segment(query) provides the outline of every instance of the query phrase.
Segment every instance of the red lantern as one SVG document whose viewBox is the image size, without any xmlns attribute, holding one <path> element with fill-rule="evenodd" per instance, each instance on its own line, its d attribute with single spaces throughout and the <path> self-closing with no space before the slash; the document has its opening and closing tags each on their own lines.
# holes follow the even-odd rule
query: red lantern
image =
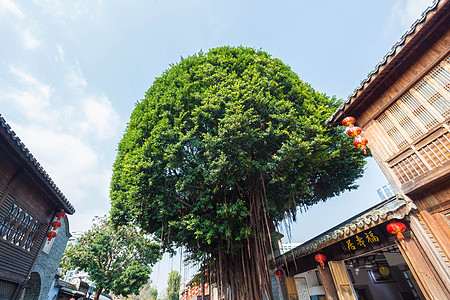
<svg viewBox="0 0 450 300">
<path fill-rule="evenodd" d="M 54 231 L 49 231 L 51 232 L 47 232 L 46 235 L 48 238 L 49 243 L 51 240 L 57 236 L 57 233 Z"/>
<path fill-rule="evenodd" d="M 388 224 L 386 227 L 389 233 L 394 234 L 396 234 L 398 239 L 401 240 L 405 239 L 405 238 L 402 233 L 406 230 L 406 225 L 400 222 L 395 222 Z"/>
<path fill-rule="evenodd" d="M 353 143 L 354 146 L 361 149 L 363 152 L 364 150 L 364 154 L 366 154 L 366 146 L 368 143 L 368 142 L 367 138 L 359 136 L 357 137 L 356 137 L 354 142 Z"/>
<path fill-rule="evenodd" d="M 278 268 L 275 272 L 275 275 L 278 276 L 280 283 L 282 282 L 283 271 L 279 269 Z"/>
<path fill-rule="evenodd" d="M 347 117 L 343 119 L 342 124 L 344 126 L 349 127 L 353 127 L 353 125 L 354 125 L 356 121 L 354 117 Z"/>
<path fill-rule="evenodd" d="M 54 230 L 62 226 L 62 223 L 59 221 L 55 221 L 51 223 L 51 224 L 53 228 L 53 230 Z"/>
<path fill-rule="evenodd" d="M 351 126 L 347 132 L 348 135 L 352 137 L 357 137 L 359 134 L 360 136 L 361 130 L 362 132 L 361 128 L 357 127 L 358 126 L 353 126 L 352 128 Z"/>
<path fill-rule="evenodd" d="M 55 214 L 58 220 L 60 220 L 60 219 L 65 217 L 67 215 L 63 212 L 58 212 Z"/>
<path fill-rule="evenodd" d="M 321 264 L 319 265 L 323 268 L 324 268 L 326 259 L 326 256 L 322 254 L 318 253 L 320 254 L 315 255 L 315 260 Z"/>
</svg>

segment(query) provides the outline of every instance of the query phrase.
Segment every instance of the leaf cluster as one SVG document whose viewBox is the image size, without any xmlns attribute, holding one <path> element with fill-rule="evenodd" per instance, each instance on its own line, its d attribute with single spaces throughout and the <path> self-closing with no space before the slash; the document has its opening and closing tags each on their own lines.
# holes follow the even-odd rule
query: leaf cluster
<svg viewBox="0 0 450 300">
<path fill-rule="evenodd" d="M 124 296 L 138 293 L 140 288 L 148 281 L 151 270 L 151 266 L 158 260 L 159 254 L 159 246 L 144 236 L 142 232 L 133 226 L 119 226 L 115 229 L 108 220 L 104 218 L 83 235 L 76 244 L 68 245 L 62 259 L 61 264 L 64 271 L 77 268 L 87 272 L 99 291 L 98 294 L 104 290 L 107 292 L 111 291 L 115 294 Z"/>
<path fill-rule="evenodd" d="M 155 81 L 142 100 L 137 103 L 120 144 L 114 167 L 110 193 L 112 201 L 111 218 L 115 224 L 133 223 L 159 239 L 165 249 L 182 245 L 196 257 L 217 251 L 218 246 L 230 251 L 241 246 L 240 241 L 254 234 L 249 218 L 250 214 L 267 212 L 271 221 L 278 222 L 287 217 L 294 218 L 298 207 L 307 207 L 335 196 L 344 191 L 355 188 L 353 182 L 363 174 L 364 158 L 358 149 L 354 148 L 342 128 L 331 128 L 324 121 L 339 107 L 340 101 L 317 92 L 304 82 L 286 65 L 263 51 L 241 47 L 221 47 L 189 57 L 174 65 Z M 260 212 L 250 206 L 249 197 L 256 192 L 266 201 Z"/>
<path fill-rule="evenodd" d="M 178 271 L 171 271 L 169 274 L 167 292 L 167 300 L 178 300 L 179 298 L 180 282 L 181 276 L 180 276 Z"/>
</svg>

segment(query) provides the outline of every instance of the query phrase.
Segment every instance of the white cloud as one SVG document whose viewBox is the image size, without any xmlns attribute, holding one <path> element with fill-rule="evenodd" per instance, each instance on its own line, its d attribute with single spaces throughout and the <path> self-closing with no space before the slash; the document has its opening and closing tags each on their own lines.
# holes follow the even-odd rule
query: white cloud
<svg viewBox="0 0 450 300">
<path fill-rule="evenodd" d="M 12 123 L 11 125 L 13 129 L 41 164 L 69 200 L 74 206 L 82 211 L 94 213 L 87 208 L 91 207 L 95 210 L 105 212 L 105 207 L 109 202 L 108 198 L 109 184 L 111 173 L 110 168 L 103 166 L 101 156 L 95 149 L 82 138 L 73 135 L 66 132 L 62 132 L 36 124 L 31 124 L 23 125 Z M 80 226 L 86 227 L 80 219 Z M 84 222 L 89 223 L 92 217 Z"/>
<path fill-rule="evenodd" d="M 81 100 L 81 111 L 82 111 L 84 120 L 78 124 L 80 129 L 85 135 L 91 135 L 100 140 L 108 139 L 116 136 L 117 131 L 119 124 L 119 115 L 114 109 L 111 103 L 107 97 L 96 97 L 90 96 Z"/>
<path fill-rule="evenodd" d="M 42 42 L 33 35 L 29 29 L 20 29 L 21 34 L 24 44 L 25 48 L 28 49 L 32 50 L 40 46 Z"/>
<path fill-rule="evenodd" d="M 9 72 L 17 78 L 17 87 L 11 87 L 3 91 L 0 88 L 0 101 L 7 102 L 21 112 L 28 122 L 36 123 L 50 127 L 59 128 L 67 131 L 84 138 L 89 138 L 102 140 L 106 140 L 117 136 L 118 129 L 120 124 L 119 115 L 114 108 L 110 100 L 104 95 L 99 96 L 85 93 L 87 82 L 83 75 L 79 64 L 73 66 L 65 66 L 64 69 L 69 69 L 66 75 L 69 88 L 68 93 L 75 95 L 75 99 L 67 99 L 62 102 L 56 100 L 57 96 L 57 92 L 55 88 L 41 82 L 29 73 L 15 66 L 10 66 Z"/>
<path fill-rule="evenodd" d="M 16 31 L 21 39 L 25 48 L 31 50 L 35 49 L 41 45 L 42 41 L 38 39 L 32 31 L 36 29 L 36 26 L 30 24 L 33 22 L 26 18 L 25 14 L 15 3 L 10 0 L 0 0 L 0 16 L 6 14 L 13 17 L 4 19 L 10 24 L 12 29 Z"/>
<path fill-rule="evenodd" d="M 82 90 L 87 87 L 87 82 L 82 73 L 81 68 L 78 61 L 77 60 L 76 65 L 72 66 L 69 66 L 69 72 L 67 80 L 68 80 L 70 86 L 75 90 Z"/>
<path fill-rule="evenodd" d="M 63 48 L 61 45 L 57 45 L 57 47 L 58 55 L 56 60 L 60 60 L 62 62 L 66 61 L 65 60 L 65 56 Z"/>
<path fill-rule="evenodd" d="M 116 141 L 119 123 L 119 115 L 106 95 L 92 95 L 86 91 L 88 84 L 82 73 L 80 63 L 71 66 L 64 62 L 60 65 L 62 77 L 61 85 L 54 87 L 43 82 L 24 69 L 16 66 L 9 66 L 10 78 L 14 83 L 4 86 L 0 86 L 0 103 L 5 104 L 14 109 L 18 114 L 15 120 L 7 120 L 20 138 L 43 166 L 69 200 L 80 213 L 72 218 L 78 224 L 73 229 L 82 230 L 87 229 L 94 215 L 104 215 L 109 207 L 109 184 L 111 176 L 111 163 L 104 151 L 99 150 L 107 143 L 111 143 L 111 155 Z M 63 48 L 58 48 L 60 57 L 64 56 Z M 63 84 L 72 80 L 72 84 Z"/>
<path fill-rule="evenodd" d="M 392 9 L 392 18 L 394 22 L 399 22 L 402 27 L 408 28 L 420 17 L 422 12 L 429 6 L 432 4 L 432 0 L 397 0 Z"/>
<path fill-rule="evenodd" d="M 8 101 L 20 110 L 28 120 L 41 121 L 48 121 L 54 117 L 54 113 L 50 108 L 50 98 L 54 93 L 54 89 L 48 85 L 44 84 L 40 82 L 30 74 L 25 71 L 24 70 L 14 66 L 10 66 L 9 72 L 17 78 L 18 82 L 19 88 L 10 88 L 5 91 L 0 90 L 0 94 L 4 101 Z"/>
<path fill-rule="evenodd" d="M 34 0 L 33 2 L 37 5 L 41 7 L 44 11 L 46 13 L 57 19 L 63 19 L 67 17 L 73 20 L 81 17 L 87 15 L 92 18 L 95 14 L 95 9 L 102 6 L 102 0 L 89 0 L 71 1 L 49 0 Z"/>
<path fill-rule="evenodd" d="M 24 19 L 25 17 L 24 13 L 23 13 L 15 3 L 10 0 L 0 0 L 0 15 L 3 13 L 9 13 L 20 19 Z"/>
</svg>

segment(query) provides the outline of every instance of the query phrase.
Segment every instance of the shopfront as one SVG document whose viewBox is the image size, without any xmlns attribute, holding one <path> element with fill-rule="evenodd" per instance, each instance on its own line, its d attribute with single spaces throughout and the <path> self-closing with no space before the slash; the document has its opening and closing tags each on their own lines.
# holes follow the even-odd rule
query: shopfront
<svg viewBox="0 0 450 300">
<path fill-rule="evenodd" d="M 417 272 L 417 265 L 427 269 L 426 256 L 417 255 L 420 251 L 415 234 L 410 225 L 410 218 L 414 215 L 415 205 L 398 195 L 379 204 L 336 226 L 309 241 L 277 258 L 277 269 L 283 272 L 280 288 L 284 291 L 283 299 L 296 300 L 348 299 L 357 300 L 382 300 L 428 299 L 427 291 L 421 283 L 421 276 L 433 276 L 432 272 Z"/>
</svg>

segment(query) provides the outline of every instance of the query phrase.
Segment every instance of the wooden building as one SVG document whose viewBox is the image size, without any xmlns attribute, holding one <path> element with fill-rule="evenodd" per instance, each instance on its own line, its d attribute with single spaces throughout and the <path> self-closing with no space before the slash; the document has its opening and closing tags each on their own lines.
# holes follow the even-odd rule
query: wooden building
<svg viewBox="0 0 450 300">
<path fill-rule="evenodd" d="M 410 209 L 407 214 L 393 217 L 406 225 L 405 239 L 401 242 L 388 234 L 386 228 L 389 221 L 361 221 L 361 228 L 351 222 L 342 236 L 326 234 L 318 237 L 316 245 L 304 245 L 285 255 L 286 260 L 279 258 L 278 263 L 288 276 L 284 282 L 288 299 L 302 299 L 303 286 L 297 277 L 308 278 L 305 272 L 315 272 L 315 256 L 322 250 L 327 258 L 325 268 L 317 267 L 319 276 L 323 283 L 320 299 L 450 299 L 450 127 L 450 0 L 440 0 L 433 3 L 412 26 L 408 31 L 328 121 L 330 126 L 342 126 L 343 119 L 350 116 L 356 119 L 356 126 L 361 128 L 361 137 L 367 138 L 370 151 L 395 190 L 398 199 L 404 199 Z M 393 283 L 397 285 L 394 298 L 391 293 L 382 296 L 368 295 L 380 285 L 372 285 L 373 289 L 359 283 L 354 272 L 356 266 L 360 270 L 374 265 L 380 259 L 385 272 L 395 271 Z M 362 234 L 375 231 L 385 240 L 374 247 L 358 248 L 345 252 L 346 242 L 355 246 Z M 391 264 L 386 257 L 401 254 Z"/>
<path fill-rule="evenodd" d="M 380 299 L 385 300 L 424 299 L 420 289 L 410 270 L 399 246 L 397 237 L 389 232 L 386 225 L 395 222 L 403 222 L 406 226 L 405 237 L 409 238 L 410 228 L 409 216 L 415 208 L 413 203 L 398 196 L 395 196 L 339 224 L 316 237 L 306 242 L 283 255 L 277 257 L 276 262 L 283 275 L 278 283 L 283 295 L 282 299 L 310 300 L 329 299 L 375 300 Z M 316 254 L 323 255 L 324 267 L 320 266 Z M 381 275 L 380 270 L 386 275 Z"/>
<path fill-rule="evenodd" d="M 47 232 L 52 229 L 51 222 L 55 220 L 55 215 L 58 211 L 73 214 L 75 210 L 42 167 L 12 130 L 3 117 L 0 116 L 0 299 L 18 299 L 21 295 L 27 279 L 37 279 L 30 276 L 33 267 L 41 251 L 49 253 L 51 245 L 46 236 Z M 41 279 L 33 282 L 41 282 Z"/>
</svg>

